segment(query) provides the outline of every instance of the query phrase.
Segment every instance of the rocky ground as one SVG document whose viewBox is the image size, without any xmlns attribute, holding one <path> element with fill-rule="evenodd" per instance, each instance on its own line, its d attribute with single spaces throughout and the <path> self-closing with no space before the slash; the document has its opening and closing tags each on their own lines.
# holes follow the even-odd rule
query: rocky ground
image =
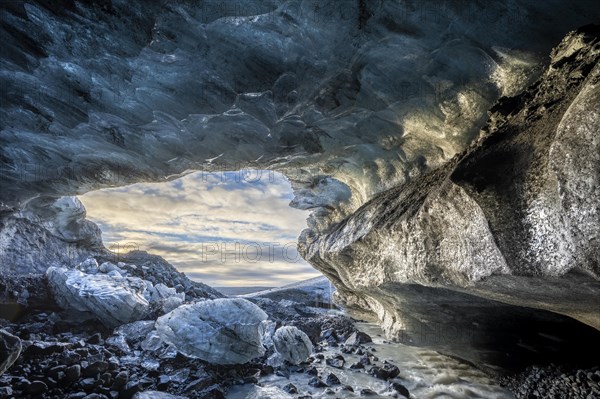
<svg viewBox="0 0 600 399">
<path fill-rule="evenodd" d="M 600 367 L 584 369 L 571 369 L 558 366 L 552 365 L 545 367 L 531 367 L 516 376 L 511 377 L 507 377 L 501 380 L 502 384 L 509 388 L 515 395 L 517 399 L 548 398 L 591 399 L 600 397 Z"/>
<path fill-rule="evenodd" d="M 17 323 L 2 322 L 2 330 L 20 338 L 22 342 L 21 354 L 9 370 L 0 377 L 0 398 L 84 398 L 89 399 L 142 397 L 137 392 L 157 390 L 189 398 L 222 398 L 229 387 L 236 384 L 257 383 L 259 377 L 275 373 L 283 374 L 293 372 L 315 373 L 311 363 L 324 361 L 344 368 L 344 359 L 342 353 L 336 358 L 324 360 L 318 353 L 326 345 L 337 345 L 349 338 L 357 345 L 341 346 L 340 352 L 364 351 L 356 346 L 361 342 L 351 319 L 341 316 L 325 316 L 316 314 L 305 320 L 296 319 L 294 324 L 305 330 L 315 342 L 314 355 L 298 365 L 282 364 L 269 365 L 277 361 L 269 360 L 272 352 L 239 366 L 225 366 L 213 365 L 198 359 L 190 359 L 172 350 L 160 341 L 156 342 L 150 334 L 154 326 L 154 321 L 139 321 L 120 328 L 128 333 L 124 336 L 93 322 L 73 325 L 59 313 L 39 313 L 28 315 Z M 335 387 L 335 376 L 320 376 L 314 375 L 314 386 L 337 390 L 352 390 L 352 387 Z M 382 377 L 390 377 L 394 370 L 392 366 L 384 365 L 380 372 L 376 367 L 372 372 Z M 364 364 L 369 365 L 375 356 L 365 352 Z M 351 367 L 365 368 L 361 363 Z M 295 389 L 290 385 L 290 394 Z M 286 321 L 278 320 L 279 325 Z"/>
<path fill-rule="evenodd" d="M 123 399 L 223 398 L 234 386 L 250 386 L 255 390 L 245 397 L 292 398 L 331 397 L 411 397 L 398 366 L 388 359 L 379 358 L 370 336 L 358 330 L 355 320 L 331 309 L 320 307 L 310 293 L 322 296 L 322 279 L 315 279 L 315 288 L 305 285 L 278 290 L 276 296 L 249 295 L 246 299 L 221 299 L 222 295 L 206 286 L 191 282 L 160 258 L 141 253 L 135 253 L 115 264 L 101 257 L 87 259 L 72 269 L 50 268 L 46 274 L 28 282 L 31 297 L 37 294 L 32 282 L 36 280 L 47 297 L 46 309 L 42 310 L 39 300 L 34 307 L 22 305 L 11 320 L 0 319 L 0 398 Z M 575 370 L 548 367 L 531 369 L 512 377 L 505 377 L 498 382 L 513 391 L 517 398 L 593 398 L 599 395 L 600 369 Z M 108 317 L 113 306 L 133 303 L 144 306 L 136 321 L 118 323 L 118 311 Z M 286 378 L 290 382 L 280 387 L 268 384 L 274 378 Z M 377 392 L 367 387 L 365 378 L 380 381 Z M 229 365 L 235 357 L 242 365 Z M 207 359 L 207 351 L 217 355 Z M 105 280 L 115 285 L 106 288 Z"/>
<path fill-rule="evenodd" d="M 165 308 L 174 298 L 177 312 L 183 309 L 184 297 L 186 306 L 210 305 L 222 295 L 209 287 L 192 282 L 160 258 L 141 253 L 132 253 L 115 264 L 102 257 L 89 258 L 73 268 L 50 268 L 46 274 L 21 281 L 28 284 L 28 290 L 35 293 L 36 283 L 46 297 L 46 310 L 42 312 L 40 300 L 34 307 L 12 303 L 16 311 L 2 314 L 12 316 L 12 320 L 0 319 L 0 398 L 84 398 L 89 399 L 162 397 L 158 391 L 188 398 L 222 398 L 229 387 L 236 384 L 257 383 L 260 376 L 277 373 L 309 371 L 311 361 L 322 361 L 317 358 L 306 359 L 313 350 L 318 353 L 324 345 L 335 345 L 348 339 L 356 330 L 351 319 L 340 315 L 326 314 L 324 310 L 289 300 L 284 304 L 267 298 L 252 298 L 264 311 L 245 299 L 231 299 L 246 305 L 243 314 L 257 313 L 259 322 L 264 319 L 269 339 L 259 351 L 260 355 L 239 366 L 219 365 L 193 357 L 199 347 L 183 349 L 161 339 L 158 316 L 178 313 Z M 250 341 L 247 332 L 237 328 L 243 315 L 234 315 L 235 321 L 228 327 L 226 319 L 232 311 L 219 306 L 212 319 L 191 321 L 185 325 L 196 333 L 206 326 L 225 325 L 235 340 Z M 141 310 L 139 320 L 119 324 L 117 305 L 131 305 L 132 314 Z M 280 331 L 286 331 L 293 340 L 295 334 L 305 337 L 306 345 L 288 345 Z M 12 283 L 10 299 L 23 297 L 18 291 L 24 288 Z M 190 336 L 192 341 L 197 338 L 201 344 L 212 339 L 208 336 Z M 168 320 L 173 328 L 182 324 L 172 315 Z M 226 341 L 221 338 L 211 343 L 217 345 Z M 286 356 L 278 356 L 275 346 Z M 192 351 L 188 358 L 180 353 Z M 288 330 L 280 329 L 281 325 L 289 325 Z M 248 345 L 243 348 L 251 353 L 252 348 Z"/>
</svg>

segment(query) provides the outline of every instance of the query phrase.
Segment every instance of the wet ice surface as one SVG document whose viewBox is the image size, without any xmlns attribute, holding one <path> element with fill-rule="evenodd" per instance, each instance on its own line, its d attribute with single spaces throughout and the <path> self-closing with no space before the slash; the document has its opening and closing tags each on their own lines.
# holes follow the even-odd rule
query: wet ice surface
<svg viewBox="0 0 600 399">
<path fill-rule="evenodd" d="M 409 390 L 412 398 L 436 399 L 449 398 L 457 398 L 514 399 L 513 394 L 499 386 L 483 372 L 471 366 L 427 349 L 411 347 L 396 343 L 387 343 L 380 328 L 373 323 L 358 323 L 357 327 L 371 336 L 374 343 L 365 344 L 365 348 L 374 348 L 379 361 L 374 363 L 379 364 L 386 360 L 399 367 L 400 373 L 397 380 Z M 361 397 L 360 390 L 368 388 L 377 394 L 363 397 L 376 398 L 392 397 L 396 393 L 390 387 L 390 383 L 376 378 L 368 374 L 369 366 L 362 370 L 350 370 L 348 366 L 359 361 L 360 356 L 353 354 L 342 354 L 346 360 L 344 369 L 337 369 L 326 365 L 324 360 L 313 365 L 318 369 L 320 377 L 324 380 L 329 373 L 334 373 L 339 379 L 342 385 L 331 386 L 335 394 L 326 394 L 327 388 L 315 388 L 308 385 L 311 376 L 305 373 L 296 373 L 292 372 L 289 379 L 275 375 L 270 375 L 258 380 L 262 387 L 248 384 L 233 387 L 227 395 L 227 399 L 292 398 L 310 394 L 313 398 L 346 398 Z M 298 393 L 291 395 L 281 389 L 290 382 L 298 388 Z M 323 353 L 326 359 L 340 353 L 340 348 L 327 348 Z M 340 390 L 345 384 L 353 387 L 354 393 Z"/>
</svg>

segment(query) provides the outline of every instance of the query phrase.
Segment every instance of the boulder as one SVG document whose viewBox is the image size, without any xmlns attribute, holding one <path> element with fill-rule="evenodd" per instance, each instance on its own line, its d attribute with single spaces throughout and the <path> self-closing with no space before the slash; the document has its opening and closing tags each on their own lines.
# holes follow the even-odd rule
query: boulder
<svg viewBox="0 0 600 399">
<path fill-rule="evenodd" d="M 159 318 L 156 322 L 156 330 L 163 341 L 174 346 L 179 352 L 188 357 L 201 359 L 215 364 L 241 364 L 264 354 L 264 349 L 261 343 L 263 321 L 267 319 L 267 314 L 251 302 L 240 298 L 224 298 L 183 305 Z"/>
<path fill-rule="evenodd" d="M 372 341 L 371 337 L 367 334 L 363 332 L 357 331 L 358 332 L 354 332 L 345 342 L 345 345 L 352 346 L 357 346 L 361 344 L 368 343 L 372 342 Z"/>
<path fill-rule="evenodd" d="M 405 398 L 409 398 L 410 397 L 410 393 L 408 389 L 405 386 L 398 382 L 392 382 L 391 387 L 397 392 L 401 395 L 405 397 Z"/>
<path fill-rule="evenodd" d="M 145 284 L 142 279 L 131 277 L 123 278 L 102 274 L 87 274 L 77 270 L 71 270 L 63 268 L 50 267 L 47 271 L 48 284 L 59 306 L 66 310 L 71 309 L 90 313 L 107 327 L 114 327 L 141 319 L 149 312 L 149 303 L 144 297 Z"/>
<path fill-rule="evenodd" d="M 290 326 L 283 326 L 278 329 L 273 336 L 273 342 L 278 353 L 280 353 L 283 359 L 293 364 L 298 364 L 306 359 L 311 354 L 313 347 L 309 337 L 303 332 L 296 327 Z"/>
</svg>

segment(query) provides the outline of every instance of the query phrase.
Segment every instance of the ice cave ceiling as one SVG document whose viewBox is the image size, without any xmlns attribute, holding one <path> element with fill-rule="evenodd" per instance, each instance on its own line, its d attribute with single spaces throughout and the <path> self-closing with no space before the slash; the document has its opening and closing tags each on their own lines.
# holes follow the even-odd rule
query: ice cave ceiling
<svg viewBox="0 0 600 399">
<path fill-rule="evenodd" d="M 425 169 L 437 166 L 464 148 L 476 136 L 492 103 L 503 94 L 514 94 L 539 73 L 538 62 L 546 62 L 548 52 L 568 30 L 588 22 L 590 9 L 598 8 L 596 1 L 561 2 L 557 1 L 462 2 L 356 1 L 138 2 L 5 2 L 2 6 L 3 61 L 1 67 L 2 106 L 0 117 L 3 186 L 0 202 L 10 208 L 36 195 L 66 195 L 139 181 L 158 181 L 194 170 L 251 165 L 283 170 L 296 181 L 299 193 L 296 206 L 339 211 L 334 220 L 346 215 L 378 192 L 408 180 Z"/>
</svg>

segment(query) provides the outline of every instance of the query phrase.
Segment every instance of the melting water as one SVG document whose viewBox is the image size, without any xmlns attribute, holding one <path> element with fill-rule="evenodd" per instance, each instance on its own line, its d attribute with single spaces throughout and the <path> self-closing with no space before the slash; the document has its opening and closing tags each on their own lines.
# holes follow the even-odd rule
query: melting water
<svg viewBox="0 0 600 399">
<path fill-rule="evenodd" d="M 497 399 L 514 399 L 512 393 L 498 385 L 484 373 L 476 368 L 430 350 L 384 341 L 383 333 L 377 325 L 370 323 L 358 323 L 358 328 L 371 336 L 374 342 L 366 345 L 375 349 L 374 354 L 378 357 L 380 362 L 387 360 L 400 368 L 398 379 L 411 393 L 411 398 L 428 399 L 461 399 L 474 398 Z M 324 380 L 329 373 L 334 373 L 344 385 L 351 385 L 355 392 L 341 391 L 341 386 L 333 386 L 334 395 L 325 393 L 326 388 L 315 388 L 308 385 L 311 376 L 304 373 L 292 373 L 289 379 L 274 375 L 261 378 L 258 382 L 263 386 L 245 385 L 233 387 L 227 395 L 227 399 L 286 399 L 310 394 L 314 398 L 348 398 L 361 397 L 360 390 L 367 388 L 378 394 L 367 397 L 372 398 L 391 398 L 394 393 L 387 382 L 370 376 L 366 371 L 372 366 L 368 366 L 363 370 L 351 370 L 347 366 L 358 361 L 360 356 L 352 354 L 342 354 L 346 360 L 345 369 L 338 369 L 325 365 L 324 361 L 314 364 L 319 371 L 320 377 Z M 281 389 L 289 383 L 294 384 L 298 389 L 298 394 L 290 395 Z M 339 348 L 329 348 L 323 353 L 327 359 L 339 353 Z"/>
</svg>

